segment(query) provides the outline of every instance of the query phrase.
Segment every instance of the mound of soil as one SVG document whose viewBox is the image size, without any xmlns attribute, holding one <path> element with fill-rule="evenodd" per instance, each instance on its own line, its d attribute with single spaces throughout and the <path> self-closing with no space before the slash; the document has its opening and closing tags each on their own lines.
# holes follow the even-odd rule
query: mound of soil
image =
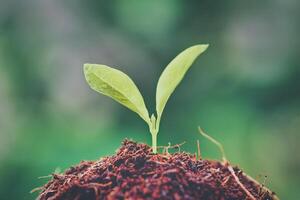
<svg viewBox="0 0 300 200">
<path fill-rule="evenodd" d="M 97 161 L 83 161 L 76 166 L 70 168 L 62 174 L 53 174 L 53 178 L 43 187 L 38 199 L 41 200 L 91 200 L 106 199 L 110 200 L 115 199 L 180 199 L 231 200 L 254 199 L 270 200 L 278 198 L 274 194 L 243 173 L 240 169 L 217 161 L 201 160 L 197 160 L 195 156 L 187 153 L 161 154 L 153 154 L 150 147 L 145 144 L 140 144 L 126 139 L 115 155 L 108 157 L 104 157 Z M 229 170 L 228 165 L 234 170 Z"/>
</svg>

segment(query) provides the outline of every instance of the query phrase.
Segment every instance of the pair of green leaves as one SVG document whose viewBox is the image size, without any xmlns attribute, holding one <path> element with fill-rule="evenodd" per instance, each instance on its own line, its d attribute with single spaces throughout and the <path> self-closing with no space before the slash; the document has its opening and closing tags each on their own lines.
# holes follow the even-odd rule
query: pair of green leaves
<svg viewBox="0 0 300 200">
<path fill-rule="evenodd" d="M 134 82 L 124 73 L 118 70 L 105 65 L 93 64 L 84 64 L 84 71 L 85 77 L 91 88 L 98 92 L 110 97 L 131 110 L 135 112 L 148 124 L 152 137 L 152 142 L 153 152 L 156 153 L 156 138 L 159 128 L 160 120 L 165 106 L 169 98 L 188 70 L 196 58 L 207 49 L 208 45 L 195 45 L 183 51 L 171 61 L 162 73 L 159 79 L 156 90 L 156 109 L 157 119 L 153 113 L 150 117 L 142 96 Z"/>
</svg>

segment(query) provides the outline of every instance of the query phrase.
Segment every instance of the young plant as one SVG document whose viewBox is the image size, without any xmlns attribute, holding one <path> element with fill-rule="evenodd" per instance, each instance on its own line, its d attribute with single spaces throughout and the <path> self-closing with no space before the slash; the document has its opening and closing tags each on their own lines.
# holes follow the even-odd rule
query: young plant
<svg viewBox="0 0 300 200">
<path fill-rule="evenodd" d="M 196 45 L 186 49 L 173 59 L 164 70 L 159 78 L 156 90 L 156 115 L 152 114 L 150 117 L 142 96 L 134 82 L 124 73 L 118 70 L 105 65 L 95 64 L 84 64 L 84 72 L 86 80 L 92 89 L 98 92 L 110 97 L 131 110 L 135 112 L 148 124 L 150 132 L 152 136 L 152 145 L 153 153 L 157 153 L 157 136 L 159 129 L 161 117 L 165 106 L 169 98 L 188 70 L 196 58 L 207 49 L 208 45 Z"/>
</svg>

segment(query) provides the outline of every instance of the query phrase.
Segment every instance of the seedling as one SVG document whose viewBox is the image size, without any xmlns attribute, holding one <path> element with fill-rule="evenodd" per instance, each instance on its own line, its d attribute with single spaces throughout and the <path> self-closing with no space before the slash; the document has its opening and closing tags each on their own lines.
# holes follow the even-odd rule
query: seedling
<svg viewBox="0 0 300 200">
<path fill-rule="evenodd" d="M 86 80 L 92 89 L 98 92 L 110 97 L 124 106 L 135 112 L 148 124 L 150 132 L 152 136 L 152 145 L 153 153 L 157 153 L 157 135 L 158 135 L 161 117 L 165 106 L 169 98 L 188 70 L 196 58 L 208 48 L 208 45 L 196 45 L 186 49 L 174 58 L 166 67 L 159 78 L 156 90 L 156 115 L 152 114 L 150 117 L 142 96 L 136 85 L 134 83 L 128 75 L 118 70 L 105 65 L 97 64 L 84 64 L 84 72 Z"/>
</svg>

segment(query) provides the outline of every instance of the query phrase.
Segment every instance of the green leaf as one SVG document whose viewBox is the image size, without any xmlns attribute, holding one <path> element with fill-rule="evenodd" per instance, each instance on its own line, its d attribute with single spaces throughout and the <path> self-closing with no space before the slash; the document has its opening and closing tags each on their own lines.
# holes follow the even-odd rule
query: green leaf
<svg viewBox="0 0 300 200">
<path fill-rule="evenodd" d="M 190 67 L 196 58 L 208 48 L 208 45 L 196 45 L 189 48 L 188 48 L 182 52 L 171 61 L 162 73 L 160 77 L 157 85 L 156 94 L 156 108 L 158 120 L 157 121 L 159 122 L 166 103 L 173 92 L 184 76 L 187 71 Z M 157 124 L 158 127 L 160 125 L 158 124 Z"/>
<path fill-rule="evenodd" d="M 85 77 L 91 88 L 98 92 L 110 97 L 131 110 L 135 112 L 143 119 L 149 124 L 150 122 L 148 111 L 146 107 L 142 96 L 138 89 L 132 80 L 124 73 L 118 70 L 104 65 L 92 64 L 84 64 L 84 71 Z"/>
</svg>

